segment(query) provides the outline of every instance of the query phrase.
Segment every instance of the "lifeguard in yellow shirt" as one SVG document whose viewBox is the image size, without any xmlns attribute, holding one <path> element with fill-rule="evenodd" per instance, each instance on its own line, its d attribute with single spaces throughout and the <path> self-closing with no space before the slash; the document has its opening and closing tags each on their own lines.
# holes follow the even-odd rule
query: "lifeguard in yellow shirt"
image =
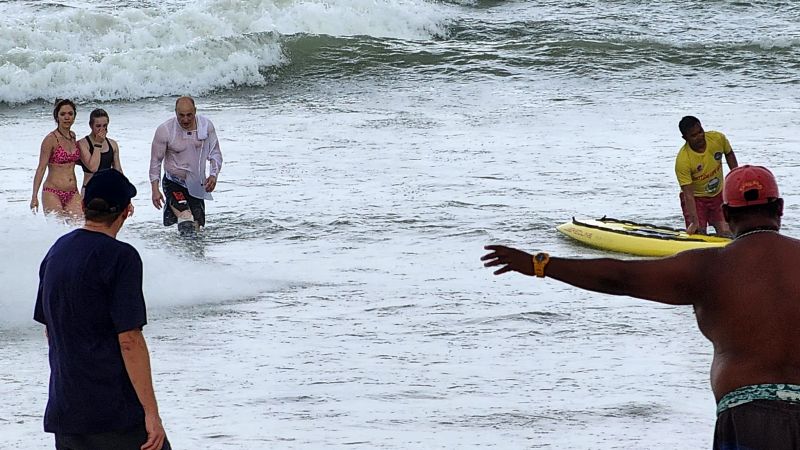
<svg viewBox="0 0 800 450">
<path fill-rule="evenodd" d="M 681 190 L 680 198 L 687 234 L 706 233 L 707 225 L 711 224 L 718 234 L 730 235 L 730 230 L 723 216 L 722 205 L 723 174 L 721 161 L 724 156 L 728 166 L 731 170 L 739 165 L 729 141 L 723 133 L 716 131 L 705 132 L 698 118 L 691 116 L 684 116 L 679 123 L 679 128 L 686 142 L 678 153 L 675 164 L 675 171 Z"/>
</svg>

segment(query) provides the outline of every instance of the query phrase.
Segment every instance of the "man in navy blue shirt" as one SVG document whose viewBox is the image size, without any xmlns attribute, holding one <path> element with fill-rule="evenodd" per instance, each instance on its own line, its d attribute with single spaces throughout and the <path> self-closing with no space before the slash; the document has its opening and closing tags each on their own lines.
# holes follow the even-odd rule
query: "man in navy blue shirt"
<svg viewBox="0 0 800 450">
<path fill-rule="evenodd" d="M 167 450 L 171 448 L 162 425 L 152 383 L 149 354 L 141 328 L 147 323 L 142 284 L 142 261 L 135 248 L 115 238 L 132 210 L 130 199 L 137 194 L 135 187 L 118 171 L 111 169 L 97 172 L 86 186 L 83 202 L 85 225 L 59 238 L 46 255 L 40 267 L 40 281 L 34 315 L 35 320 L 45 325 L 48 340 L 50 369 L 49 396 L 44 418 L 44 431 L 55 433 L 56 450 Z"/>
</svg>

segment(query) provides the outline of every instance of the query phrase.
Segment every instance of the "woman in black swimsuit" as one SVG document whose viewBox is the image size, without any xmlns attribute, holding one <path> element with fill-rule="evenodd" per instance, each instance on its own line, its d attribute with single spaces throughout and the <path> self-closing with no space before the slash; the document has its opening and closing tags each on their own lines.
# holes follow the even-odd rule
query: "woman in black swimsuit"
<svg viewBox="0 0 800 450">
<path fill-rule="evenodd" d="M 91 155 L 90 161 L 82 161 L 84 176 L 82 185 L 85 187 L 92 175 L 97 171 L 112 168 L 122 172 L 121 165 L 119 159 L 119 150 L 117 142 L 107 137 L 109 117 L 106 111 L 102 109 L 96 109 L 91 112 L 89 122 L 91 133 L 79 141 L 79 145 L 82 150 L 87 150 Z"/>
<path fill-rule="evenodd" d="M 116 141 L 107 137 L 109 121 L 109 114 L 103 109 L 95 109 L 90 113 L 89 122 L 91 133 L 78 142 L 81 150 L 88 150 L 92 157 L 87 161 L 82 160 L 80 164 L 83 168 L 83 180 L 81 193 L 95 172 L 108 169 L 114 169 L 123 172 L 120 161 L 119 154 L 119 147 Z"/>
</svg>

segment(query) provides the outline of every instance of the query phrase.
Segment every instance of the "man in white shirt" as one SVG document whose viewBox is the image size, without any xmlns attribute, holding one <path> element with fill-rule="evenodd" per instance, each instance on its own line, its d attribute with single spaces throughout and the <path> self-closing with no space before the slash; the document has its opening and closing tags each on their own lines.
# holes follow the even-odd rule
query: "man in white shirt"
<svg viewBox="0 0 800 450">
<path fill-rule="evenodd" d="M 175 116 L 161 124 L 157 129 L 152 144 L 149 177 L 152 189 L 152 202 L 157 209 L 164 207 L 164 225 L 169 226 L 177 223 L 180 235 L 193 235 L 200 227 L 205 225 L 205 200 L 213 199 L 211 192 L 215 189 L 219 172 L 223 161 L 214 125 L 208 118 L 196 114 L 195 102 L 191 97 L 185 96 L 177 99 L 175 107 Z M 163 196 L 159 188 L 162 164 L 164 169 L 163 182 Z M 206 177 L 206 161 L 209 162 L 209 175 Z"/>
</svg>

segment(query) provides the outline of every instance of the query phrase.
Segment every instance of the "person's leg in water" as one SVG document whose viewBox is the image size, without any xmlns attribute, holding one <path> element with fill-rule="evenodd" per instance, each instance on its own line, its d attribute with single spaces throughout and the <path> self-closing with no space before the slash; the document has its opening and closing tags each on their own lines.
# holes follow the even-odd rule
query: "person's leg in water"
<svg viewBox="0 0 800 450">
<path fill-rule="evenodd" d="M 177 218 L 177 225 L 180 236 L 195 236 L 198 228 L 187 199 L 181 191 L 172 191 L 171 196 L 170 207 Z"/>
<path fill-rule="evenodd" d="M 76 203 L 80 207 L 81 198 L 77 195 L 77 190 L 73 191 L 66 191 L 48 187 L 44 187 L 42 194 L 43 210 L 46 214 L 51 212 L 68 217 L 74 215 L 73 208 Z M 55 196 L 57 202 L 53 200 Z M 78 212 L 82 212 L 80 208 Z"/>
<path fill-rule="evenodd" d="M 177 223 L 179 232 L 183 236 L 195 236 L 200 227 L 205 226 L 205 207 L 203 199 L 200 199 L 190 196 L 186 188 L 170 180 L 165 176 L 163 180 L 163 187 L 167 205 L 163 209 L 163 223 L 166 227 Z"/>
<path fill-rule="evenodd" d="M 42 210 L 46 215 L 51 214 L 63 214 L 63 207 L 62 203 L 61 198 L 58 193 L 62 191 L 48 188 L 43 188 L 41 197 L 42 201 Z"/>
<path fill-rule="evenodd" d="M 75 219 L 82 219 L 83 215 L 82 200 L 82 196 L 76 191 L 72 196 L 67 204 L 65 204 L 64 209 L 67 213 Z"/>
</svg>

